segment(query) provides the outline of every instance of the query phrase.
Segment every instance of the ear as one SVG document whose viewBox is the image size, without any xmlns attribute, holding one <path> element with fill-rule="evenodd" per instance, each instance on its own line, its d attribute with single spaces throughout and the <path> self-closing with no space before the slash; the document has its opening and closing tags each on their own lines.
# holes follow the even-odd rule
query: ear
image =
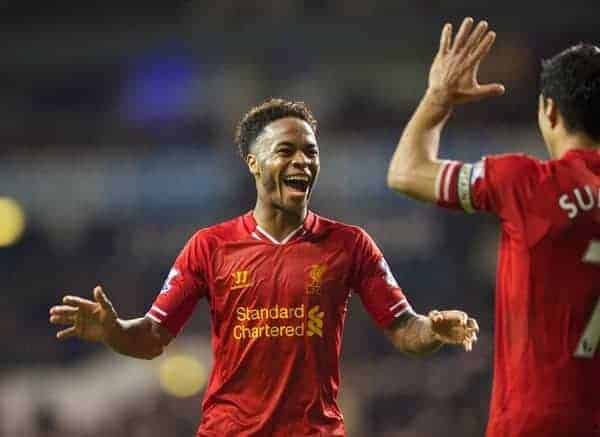
<svg viewBox="0 0 600 437">
<path fill-rule="evenodd" d="M 258 163 L 258 161 L 256 155 L 249 153 L 246 158 L 246 162 L 250 172 L 257 178 L 260 174 L 260 169 Z"/>
<path fill-rule="evenodd" d="M 557 106 L 552 98 L 547 98 L 543 97 L 544 113 L 549 122 L 551 128 L 555 128 L 558 122 L 559 117 L 558 110 Z"/>
</svg>

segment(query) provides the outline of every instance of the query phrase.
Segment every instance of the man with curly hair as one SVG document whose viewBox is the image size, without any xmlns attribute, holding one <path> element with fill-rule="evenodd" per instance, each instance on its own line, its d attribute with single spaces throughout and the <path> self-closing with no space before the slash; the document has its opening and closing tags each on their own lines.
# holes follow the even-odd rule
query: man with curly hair
<svg viewBox="0 0 600 437">
<path fill-rule="evenodd" d="M 437 156 L 441 132 L 456 105 L 503 94 L 502 84 L 479 84 L 477 74 L 479 65 L 491 48 L 495 37 L 484 20 L 475 25 L 473 18 L 466 18 L 453 39 L 451 24 L 444 25 L 438 52 L 430 69 L 428 89 L 403 133 L 389 167 L 388 182 L 391 188 L 418 199 L 467 212 L 484 211 L 497 215 L 502 225 L 497 274 L 496 299 L 494 378 L 487 437 L 600 437 L 600 355 L 597 350 L 600 339 L 600 48 L 589 44 L 576 45 L 543 62 L 538 111 L 538 123 L 551 159 L 543 161 L 521 154 L 488 156 L 476 163 L 439 160 Z"/>
<path fill-rule="evenodd" d="M 236 131 L 236 144 L 255 181 L 257 197 L 254 209 L 232 220 L 200 230 L 189 240 L 177 258 L 160 292 L 145 317 L 122 321 L 101 287 L 94 288 L 94 301 L 74 296 L 64 296 L 63 303 L 50 309 L 50 323 L 70 325 L 57 334 L 59 340 L 75 336 L 85 340 L 102 342 L 121 354 L 150 359 L 158 356 L 183 327 L 200 299 L 207 299 L 210 310 L 214 365 L 202 406 L 202 417 L 197 435 L 209 437 L 238 436 L 341 436 L 345 434 L 342 415 L 336 401 L 339 385 L 339 361 L 343 326 L 351 291 L 359 295 L 366 309 L 398 349 L 408 354 L 419 356 L 435 351 L 444 343 L 462 346 L 469 351 L 478 331 L 476 322 L 461 311 L 432 311 L 425 317 L 414 312 L 373 240 L 362 229 L 324 218 L 307 209 L 320 168 L 316 121 L 305 103 L 271 99 L 252 109 L 243 117 Z"/>
</svg>

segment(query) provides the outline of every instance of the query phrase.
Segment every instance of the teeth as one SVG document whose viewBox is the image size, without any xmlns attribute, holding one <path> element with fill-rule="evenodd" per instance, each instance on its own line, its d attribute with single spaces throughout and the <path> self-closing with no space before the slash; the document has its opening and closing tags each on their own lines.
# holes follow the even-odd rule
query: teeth
<svg viewBox="0 0 600 437">
<path fill-rule="evenodd" d="M 309 179 L 307 177 L 297 176 L 289 176 L 291 177 L 286 177 L 286 180 L 291 181 L 297 181 L 304 182 L 308 182 Z"/>
</svg>

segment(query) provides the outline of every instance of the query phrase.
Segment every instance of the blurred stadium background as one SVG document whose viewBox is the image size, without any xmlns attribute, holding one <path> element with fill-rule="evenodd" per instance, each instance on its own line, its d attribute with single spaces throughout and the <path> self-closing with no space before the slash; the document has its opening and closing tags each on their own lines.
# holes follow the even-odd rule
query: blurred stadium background
<svg viewBox="0 0 600 437">
<path fill-rule="evenodd" d="M 497 230 L 491 217 L 468 217 L 415 203 L 391 193 L 385 187 L 386 166 L 401 130 L 426 85 L 427 70 L 444 20 L 458 21 L 465 15 L 488 19 L 499 34 L 496 47 L 483 68 L 483 80 L 505 82 L 507 96 L 457 111 L 445 136 L 443 156 L 474 160 L 487 153 L 518 150 L 544 156 L 536 125 L 538 60 L 581 40 L 598 42 L 597 3 L 585 1 L 505 2 L 410 0 L 328 0 L 198 1 L 145 2 L 135 7 L 81 1 L 78 6 L 5 2 L 0 7 L 1 43 L 0 190 L 0 435 L 13 437 L 192 436 L 198 422 L 202 389 L 211 365 L 207 306 L 201 304 L 185 330 L 162 358 L 149 362 L 120 357 L 98 346 L 73 341 L 58 343 L 47 320 L 48 310 L 66 291 L 89 296 L 94 285 L 101 283 L 124 318 L 143 314 L 152 301 L 178 251 L 195 229 L 235 216 L 253 207 L 254 186 L 232 144 L 233 126 L 244 111 L 270 95 L 304 100 L 312 106 L 321 125 L 322 172 L 312 207 L 323 215 L 364 226 L 381 246 L 398 279 L 419 311 L 450 306 L 464 309 L 479 319 L 482 329 L 480 342 L 470 355 L 448 349 L 424 361 L 396 354 L 354 298 L 345 333 L 341 400 L 350 437 L 481 436 L 486 422 L 492 363 L 493 287 Z"/>
</svg>

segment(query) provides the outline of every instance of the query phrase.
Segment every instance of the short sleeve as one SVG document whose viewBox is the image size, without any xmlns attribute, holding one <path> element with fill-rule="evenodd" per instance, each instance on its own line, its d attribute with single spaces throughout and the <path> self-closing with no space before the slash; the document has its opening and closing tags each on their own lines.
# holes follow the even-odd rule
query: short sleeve
<svg viewBox="0 0 600 437">
<path fill-rule="evenodd" d="M 486 211 L 496 214 L 502 219 L 512 221 L 520 216 L 522 212 L 526 210 L 527 203 L 535 189 L 542 179 L 543 167 L 541 163 L 535 159 L 522 155 L 509 154 L 486 157 L 472 166 L 468 182 L 462 192 L 470 198 L 474 209 Z"/>
<path fill-rule="evenodd" d="M 443 207 L 463 210 L 469 213 L 479 210 L 488 212 L 498 215 L 501 219 L 508 220 L 516 218 L 524 208 L 536 185 L 542 179 L 543 165 L 538 160 L 519 154 L 506 154 L 485 157 L 480 161 L 473 163 L 466 163 L 455 161 L 450 161 L 443 164 L 439 173 L 436 189 L 438 204 Z"/>
<path fill-rule="evenodd" d="M 378 325 L 382 328 L 386 328 L 397 318 L 407 312 L 414 313 L 411 306 L 398 284 L 381 252 L 372 239 L 364 230 L 360 229 L 358 234 L 354 251 L 354 265 L 352 281 L 351 285 L 355 293 L 359 295 L 366 310 Z"/>
<path fill-rule="evenodd" d="M 164 283 L 162 288 L 146 316 L 166 327 L 173 336 L 177 335 L 190 317 L 199 299 L 205 296 L 207 292 L 206 271 L 206 251 L 201 230 L 189 240 L 176 259 Z"/>
</svg>

